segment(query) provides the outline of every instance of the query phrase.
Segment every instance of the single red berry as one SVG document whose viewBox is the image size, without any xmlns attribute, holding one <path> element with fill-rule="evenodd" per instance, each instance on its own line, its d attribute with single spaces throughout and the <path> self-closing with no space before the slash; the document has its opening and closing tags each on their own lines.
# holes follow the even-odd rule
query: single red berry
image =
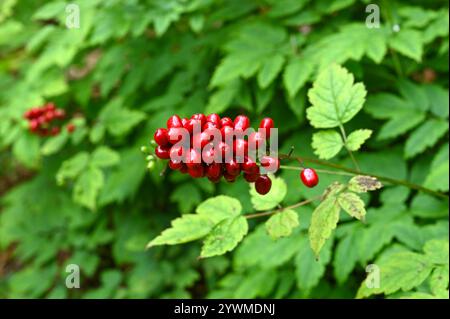
<svg viewBox="0 0 450 319">
<path fill-rule="evenodd" d="M 158 158 L 163 159 L 169 159 L 170 157 L 170 147 L 166 146 L 164 146 L 158 145 L 156 149 L 155 150 L 155 154 Z"/>
<path fill-rule="evenodd" d="M 47 122 L 51 122 L 54 118 L 55 120 L 55 115 L 54 111 L 47 111 L 44 116 L 45 116 L 45 118 Z"/>
<path fill-rule="evenodd" d="M 233 127 L 227 126 L 222 126 L 221 130 L 222 140 L 225 141 L 227 140 L 227 138 L 232 141 L 233 137 L 233 133 L 234 131 Z"/>
<path fill-rule="evenodd" d="M 200 121 L 201 122 L 201 126 L 203 126 L 206 122 L 206 116 L 204 114 L 198 113 L 200 114 L 196 114 L 192 115 L 191 119 L 195 119 Z"/>
<path fill-rule="evenodd" d="M 188 172 L 191 177 L 196 178 L 200 178 L 205 176 L 205 170 L 203 166 L 201 165 L 197 165 L 199 166 L 195 166 L 189 167 L 188 165 Z"/>
<path fill-rule="evenodd" d="M 225 163 L 226 172 L 231 175 L 239 175 L 240 171 L 240 165 L 236 160 L 232 159 L 229 162 Z"/>
<path fill-rule="evenodd" d="M 194 130 L 194 127 L 197 132 L 201 132 L 202 131 L 202 127 L 201 122 L 199 119 L 190 119 L 182 126 L 191 134 L 193 134 Z"/>
<path fill-rule="evenodd" d="M 222 158 L 223 161 L 225 161 L 226 157 L 232 155 L 232 148 L 226 143 L 222 141 L 218 143 L 217 148 L 220 152 L 220 154 Z"/>
<path fill-rule="evenodd" d="M 181 168 L 183 164 L 182 162 L 170 160 L 168 164 L 169 167 L 173 170 L 177 170 Z"/>
<path fill-rule="evenodd" d="M 219 129 L 221 126 L 221 119 L 219 115 L 214 113 L 213 114 L 209 114 L 206 118 L 206 122 L 214 123 Z"/>
<path fill-rule="evenodd" d="M 272 182 L 270 178 L 266 175 L 262 175 L 258 177 L 258 178 L 255 182 L 255 188 L 257 192 L 261 195 L 265 195 L 266 194 L 270 191 L 272 184 Z"/>
<path fill-rule="evenodd" d="M 167 134 L 168 139 L 169 143 L 174 144 L 178 143 L 180 141 L 184 138 L 185 138 L 185 141 L 188 137 L 188 132 L 183 128 L 173 127 L 168 129 Z"/>
<path fill-rule="evenodd" d="M 209 164 L 213 163 L 216 159 L 214 143 L 210 143 L 206 145 L 205 146 L 202 151 L 202 159 L 204 163 Z"/>
<path fill-rule="evenodd" d="M 245 156 L 244 161 L 241 165 L 242 170 L 246 173 L 249 174 L 259 174 L 259 168 L 256 162 L 251 159 L 252 158 L 246 157 Z"/>
<path fill-rule="evenodd" d="M 234 129 L 236 130 L 240 130 L 245 131 L 250 125 L 250 121 L 248 117 L 243 115 L 240 115 L 236 117 L 234 121 Z"/>
<path fill-rule="evenodd" d="M 256 181 L 259 177 L 260 175 L 258 173 L 254 174 L 244 173 L 244 178 L 247 182 L 252 183 L 256 182 Z"/>
<path fill-rule="evenodd" d="M 76 128 L 75 124 L 71 123 L 69 123 L 66 128 L 68 133 L 72 133 L 74 132 Z"/>
<path fill-rule="evenodd" d="M 234 181 L 237 179 L 238 175 L 234 175 L 227 173 L 229 172 L 224 172 L 223 177 L 224 175 L 225 180 L 230 183 L 236 182 Z"/>
<path fill-rule="evenodd" d="M 45 110 L 48 111 L 53 111 L 51 112 L 55 111 L 56 107 L 55 107 L 54 103 L 50 103 L 52 102 L 48 103 L 47 103 L 45 107 Z"/>
<path fill-rule="evenodd" d="M 202 166 L 201 153 L 199 152 L 195 149 L 192 148 L 187 152 L 186 157 L 186 164 L 189 169 L 194 168 L 200 166 Z"/>
<path fill-rule="evenodd" d="M 207 178 L 209 178 L 207 179 L 213 183 L 219 183 L 221 179 L 221 176 L 217 177 L 212 177 L 208 176 Z"/>
<path fill-rule="evenodd" d="M 220 123 L 218 124 L 211 122 L 206 122 L 203 126 L 202 128 L 204 132 L 205 131 L 211 129 L 220 129 L 219 124 L 220 126 Z"/>
<path fill-rule="evenodd" d="M 185 126 L 188 121 L 188 119 L 186 118 L 182 118 L 181 120 L 183 127 Z"/>
<path fill-rule="evenodd" d="M 300 177 L 304 185 L 310 188 L 314 187 L 318 184 L 319 180 L 318 176 L 315 170 L 311 168 L 306 168 L 302 170 L 300 174 Z"/>
<path fill-rule="evenodd" d="M 268 139 L 270 136 L 270 129 L 273 128 L 274 128 L 274 122 L 270 117 L 269 119 L 268 117 L 261 120 L 259 128 L 265 129 L 266 135 Z"/>
<path fill-rule="evenodd" d="M 40 125 L 38 120 L 32 119 L 33 120 L 29 121 L 29 130 L 32 132 L 36 132 L 38 129 Z"/>
<path fill-rule="evenodd" d="M 168 119 L 166 124 L 168 129 L 173 128 L 179 128 L 183 127 L 183 125 L 181 119 L 178 115 L 173 115 Z"/>
<path fill-rule="evenodd" d="M 262 156 L 260 160 L 261 164 L 262 167 L 268 172 L 274 173 L 275 172 L 279 169 L 280 165 L 279 159 L 275 157 L 269 156 Z"/>
<path fill-rule="evenodd" d="M 219 178 L 219 180 L 222 174 L 222 165 L 219 163 L 213 163 L 209 165 L 208 165 L 206 169 L 206 175 L 208 178 L 210 177 L 214 179 Z"/>
<path fill-rule="evenodd" d="M 180 166 L 179 170 L 182 174 L 186 174 L 188 171 L 188 169 L 185 163 L 181 163 L 181 168 Z"/>
<path fill-rule="evenodd" d="M 54 118 L 59 119 L 64 119 L 66 115 L 66 112 L 62 109 L 55 109 L 54 112 Z"/>
<path fill-rule="evenodd" d="M 221 127 L 230 126 L 230 127 L 234 127 L 234 124 L 231 118 L 227 117 L 223 117 L 220 121 L 221 123 Z"/>
<path fill-rule="evenodd" d="M 58 127 L 53 127 L 50 132 L 51 135 L 54 136 L 58 135 L 60 132 L 60 128 Z"/>
<path fill-rule="evenodd" d="M 192 147 L 196 148 L 197 149 L 201 149 L 211 141 L 211 136 L 208 131 L 204 131 L 202 132 L 194 135 L 193 138 L 192 143 Z"/>
<path fill-rule="evenodd" d="M 167 129 L 163 128 L 158 128 L 154 134 L 154 139 L 157 144 L 161 146 L 165 146 L 170 143 L 169 142 L 168 133 Z"/>
<path fill-rule="evenodd" d="M 169 153 L 171 161 L 178 162 L 182 162 L 184 159 L 185 154 L 183 154 L 184 149 L 183 148 L 181 145 L 171 146 Z"/>
</svg>

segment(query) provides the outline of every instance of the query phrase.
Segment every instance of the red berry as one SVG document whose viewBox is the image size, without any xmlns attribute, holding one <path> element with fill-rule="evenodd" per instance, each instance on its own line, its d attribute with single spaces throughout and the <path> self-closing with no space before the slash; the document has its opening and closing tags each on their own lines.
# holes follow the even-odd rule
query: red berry
<svg viewBox="0 0 450 319">
<path fill-rule="evenodd" d="M 219 115 L 214 113 L 209 115 L 206 118 L 206 122 L 209 123 L 207 122 L 211 123 L 216 124 L 216 125 L 219 129 L 221 126 L 221 120 Z"/>
<path fill-rule="evenodd" d="M 271 179 L 266 175 L 262 175 L 258 177 L 258 178 L 255 182 L 255 188 L 257 192 L 261 195 L 265 195 L 266 194 L 270 191 L 272 184 Z"/>
<path fill-rule="evenodd" d="M 181 163 L 181 167 L 180 167 L 179 171 L 184 174 L 188 172 L 188 169 L 185 163 Z"/>
<path fill-rule="evenodd" d="M 172 146 L 169 151 L 170 159 L 175 162 L 182 162 L 186 154 L 182 154 L 184 150 L 182 146 L 178 145 L 174 146 Z"/>
<path fill-rule="evenodd" d="M 316 186 L 318 184 L 319 180 L 318 176 L 315 170 L 310 168 L 306 168 L 302 170 L 300 174 L 300 177 L 304 185 L 311 188 Z"/>
<path fill-rule="evenodd" d="M 39 126 L 40 125 L 38 120 L 32 119 L 34 120 L 29 121 L 29 128 L 31 132 L 36 132 L 38 130 Z"/>
<path fill-rule="evenodd" d="M 229 126 L 230 127 L 234 127 L 234 124 L 231 118 L 227 117 L 223 117 L 220 121 L 221 125 L 221 127 Z"/>
<path fill-rule="evenodd" d="M 206 116 L 204 114 L 198 113 L 200 114 L 194 114 L 191 118 L 191 119 L 195 119 L 200 121 L 201 122 L 201 126 L 203 126 L 206 122 Z"/>
<path fill-rule="evenodd" d="M 217 177 L 212 177 L 208 176 L 208 178 L 207 176 L 208 180 L 212 182 L 212 183 L 216 183 L 220 182 L 221 176 Z"/>
<path fill-rule="evenodd" d="M 154 134 L 154 139 L 157 144 L 161 146 L 165 146 L 165 145 L 169 144 L 168 132 L 167 129 L 163 128 L 158 128 Z"/>
<path fill-rule="evenodd" d="M 155 150 L 155 154 L 158 158 L 163 159 L 169 159 L 170 157 L 170 147 L 166 146 L 164 146 L 158 145 L 156 149 Z"/>
<path fill-rule="evenodd" d="M 194 144 L 191 146 L 197 149 L 201 149 L 211 141 L 211 137 L 209 132 L 208 131 L 204 131 L 200 133 L 193 136 L 193 140 L 192 143 Z"/>
<path fill-rule="evenodd" d="M 168 164 L 171 169 L 173 170 L 177 170 L 181 168 L 183 164 L 183 163 L 176 161 L 170 160 Z"/>
<path fill-rule="evenodd" d="M 73 133 L 75 131 L 76 127 L 73 123 L 69 123 L 66 128 L 68 133 Z"/>
<path fill-rule="evenodd" d="M 232 159 L 230 161 L 225 164 L 226 172 L 231 175 L 239 175 L 240 171 L 240 165 L 236 160 Z"/>
<path fill-rule="evenodd" d="M 251 159 L 252 158 L 246 157 L 245 157 L 244 161 L 241 165 L 242 170 L 246 173 L 249 174 L 259 174 L 259 168 L 256 162 Z"/>
<path fill-rule="evenodd" d="M 234 123 L 234 129 L 236 130 L 240 130 L 244 131 L 250 126 L 250 122 L 248 117 L 243 115 L 240 115 L 236 117 Z"/>
<path fill-rule="evenodd" d="M 188 119 L 186 118 L 182 118 L 181 120 L 183 127 L 185 126 L 188 121 Z"/>
<path fill-rule="evenodd" d="M 54 112 L 54 118 L 59 119 L 63 119 L 66 115 L 65 111 L 61 109 L 55 109 Z"/>
<path fill-rule="evenodd" d="M 208 178 L 210 177 L 214 179 L 219 178 L 221 177 L 222 173 L 222 165 L 218 163 L 213 163 L 206 167 L 206 175 Z"/>
<path fill-rule="evenodd" d="M 234 129 L 232 127 L 228 126 L 223 126 L 221 129 L 222 140 L 225 141 L 227 140 L 227 136 L 229 140 L 232 141 Z"/>
<path fill-rule="evenodd" d="M 223 177 L 224 175 L 225 180 L 230 183 L 235 182 L 236 178 L 237 180 L 238 175 L 234 175 L 227 173 L 229 172 L 224 172 Z"/>
<path fill-rule="evenodd" d="M 178 115 L 172 115 L 167 121 L 167 127 L 168 129 L 173 128 L 179 128 L 183 127 L 183 125 L 181 119 Z"/>
<path fill-rule="evenodd" d="M 261 148 L 265 149 L 265 143 L 266 139 L 263 133 L 258 131 L 259 132 L 254 132 L 250 134 L 248 141 L 248 143 L 249 149 L 254 150 L 258 150 L 261 146 Z"/>
<path fill-rule="evenodd" d="M 260 175 L 258 173 L 254 174 L 244 173 L 244 178 L 247 182 L 252 183 L 253 183 L 258 179 Z"/>
<path fill-rule="evenodd" d="M 209 143 L 203 148 L 202 153 L 202 159 L 204 163 L 209 164 L 213 163 L 216 159 L 214 145 L 213 143 Z"/>
<path fill-rule="evenodd" d="M 234 155 L 239 158 L 244 159 L 244 158 L 248 153 L 248 143 L 246 140 L 242 139 L 236 139 L 233 144 L 233 147 Z"/>
<path fill-rule="evenodd" d="M 273 173 L 277 171 L 279 169 L 280 165 L 279 159 L 274 157 L 268 156 L 264 156 L 260 159 L 261 165 L 265 170 L 266 172 L 270 172 Z"/>
<path fill-rule="evenodd" d="M 44 116 L 45 116 L 45 118 L 47 122 L 51 122 L 55 117 L 55 113 L 52 111 L 47 111 Z"/>
<path fill-rule="evenodd" d="M 58 135 L 60 132 L 60 128 L 58 127 L 53 127 L 50 132 L 51 135 L 54 136 Z"/>
<path fill-rule="evenodd" d="M 47 103 L 45 107 L 45 110 L 48 111 L 53 111 L 51 112 L 55 111 L 56 107 L 55 107 L 54 103 L 50 103 L 52 102 L 48 103 Z"/>
<path fill-rule="evenodd" d="M 274 128 L 274 122 L 270 117 L 269 119 L 268 117 L 261 120 L 259 128 L 265 129 L 265 132 L 268 139 L 270 136 L 270 129 L 273 128 Z"/>
<path fill-rule="evenodd" d="M 168 139 L 169 143 L 174 144 L 178 143 L 180 141 L 184 138 L 185 138 L 185 141 L 188 137 L 187 132 L 184 128 L 179 128 L 171 127 L 167 132 Z"/>
<path fill-rule="evenodd" d="M 219 125 L 220 125 L 220 122 L 218 126 L 218 124 L 211 122 L 206 122 L 203 126 L 203 128 L 202 126 L 203 131 L 211 129 L 220 129 Z"/>
<path fill-rule="evenodd" d="M 222 141 L 218 143 L 217 148 L 220 152 L 221 157 L 222 155 L 222 160 L 225 161 L 226 157 L 231 155 L 232 150 L 230 146 L 224 142 Z"/>
<path fill-rule="evenodd" d="M 194 127 L 197 132 L 201 132 L 202 130 L 202 128 L 201 121 L 197 119 L 190 119 L 182 126 L 191 134 L 195 133 L 194 132 Z"/>
<path fill-rule="evenodd" d="M 188 167 L 188 173 L 192 176 L 190 177 L 197 178 L 204 177 L 205 175 L 205 170 L 203 166 L 201 165 L 197 165 L 199 166 Z"/>
<path fill-rule="evenodd" d="M 200 166 L 202 166 L 201 153 L 200 153 L 195 149 L 192 148 L 187 152 L 186 157 L 186 164 L 189 169 L 194 168 Z"/>
</svg>

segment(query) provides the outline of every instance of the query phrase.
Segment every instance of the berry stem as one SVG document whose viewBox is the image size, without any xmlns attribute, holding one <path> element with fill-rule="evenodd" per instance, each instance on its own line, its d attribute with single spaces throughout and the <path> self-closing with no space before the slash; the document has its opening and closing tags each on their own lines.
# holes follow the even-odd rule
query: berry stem
<svg viewBox="0 0 450 319">
<path fill-rule="evenodd" d="M 346 172 L 340 171 L 336 171 L 321 169 L 317 169 L 315 168 L 314 170 L 319 173 L 334 175 L 354 176 L 357 174 Z M 281 170 L 282 169 L 293 170 L 301 171 L 305 168 L 302 167 L 294 166 L 283 165 L 280 165 Z"/>
<path fill-rule="evenodd" d="M 254 218 L 266 216 L 269 216 L 280 212 L 284 210 L 290 209 L 294 209 L 298 207 L 304 206 L 316 200 L 322 199 L 322 195 L 320 195 L 311 198 L 286 207 L 282 207 L 275 210 L 245 215 L 245 218 L 249 219 Z"/>
<path fill-rule="evenodd" d="M 341 123 L 339 126 L 344 142 L 344 145 L 357 171 L 360 171 L 360 168 L 353 153 L 349 148 L 347 145 L 347 135 L 344 127 Z"/>
<path fill-rule="evenodd" d="M 322 160 L 310 158 L 294 156 L 287 157 L 287 155 L 279 154 L 280 159 L 289 160 L 303 161 L 313 163 L 324 166 L 337 169 L 344 172 L 350 173 L 353 175 L 366 175 L 371 176 L 385 182 L 395 185 L 400 185 L 419 191 L 438 197 L 446 199 L 450 197 L 446 194 L 424 187 L 420 185 L 409 182 L 410 181 L 396 179 L 389 177 L 363 172 L 337 164 Z"/>
</svg>

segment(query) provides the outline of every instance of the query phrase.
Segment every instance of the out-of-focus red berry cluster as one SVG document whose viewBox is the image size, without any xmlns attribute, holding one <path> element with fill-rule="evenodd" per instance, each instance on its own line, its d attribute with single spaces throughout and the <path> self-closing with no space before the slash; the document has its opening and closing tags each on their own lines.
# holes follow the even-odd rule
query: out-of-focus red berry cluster
<svg viewBox="0 0 450 319">
<path fill-rule="evenodd" d="M 279 167 L 279 161 L 278 157 L 266 155 L 267 140 L 270 136 L 270 129 L 274 128 L 274 121 L 270 118 L 264 118 L 259 125 L 259 130 L 246 135 L 243 134 L 250 126 L 249 118 L 241 114 L 233 120 L 228 117 L 221 118 L 216 114 L 211 114 L 207 116 L 203 114 L 195 114 L 189 119 L 180 117 L 176 115 L 171 116 L 167 122 L 167 128 L 158 128 L 153 136 L 156 143 L 155 155 L 160 159 L 169 160 L 168 164 L 171 169 L 186 173 L 195 178 L 207 177 L 210 181 L 216 183 L 220 181 L 222 177 L 228 182 L 234 182 L 242 173 L 245 180 L 250 183 L 255 183 L 255 188 L 258 193 L 264 195 L 270 191 L 272 183 L 267 173 L 276 171 Z M 188 146 L 180 145 L 180 141 L 185 139 L 189 141 Z M 262 149 L 265 154 L 260 154 Z"/>
<path fill-rule="evenodd" d="M 28 121 L 28 125 L 30 132 L 37 135 L 45 137 L 46 136 L 53 136 L 58 135 L 61 131 L 62 122 L 66 117 L 66 112 L 62 109 L 57 107 L 52 103 L 48 103 L 42 106 L 32 108 L 25 112 L 24 117 Z M 75 124 L 69 124 L 65 127 L 70 134 L 75 130 Z"/>
</svg>

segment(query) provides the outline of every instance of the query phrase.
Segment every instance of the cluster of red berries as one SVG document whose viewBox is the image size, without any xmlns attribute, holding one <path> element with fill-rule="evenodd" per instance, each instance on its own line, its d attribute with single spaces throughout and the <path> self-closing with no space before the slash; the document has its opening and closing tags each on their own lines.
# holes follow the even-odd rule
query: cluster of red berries
<svg viewBox="0 0 450 319">
<path fill-rule="evenodd" d="M 66 114 L 64 110 L 56 107 L 53 103 L 48 103 L 42 106 L 32 108 L 24 113 L 24 118 L 28 120 L 29 131 L 40 136 L 54 136 L 59 134 L 61 130 L 60 123 L 66 116 Z M 72 133 L 75 129 L 75 124 L 69 123 L 66 128 L 69 133 Z"/>
<path fill-rule="evenodd" d="M 195 114 L 189 119 L 180 117 L 176 115 L 171 116 L 167 122 L 167 128 L 158 128 L 153 136 L 156 143 L 155 155 L 160 159 L 169 160 L 168 166 L 172 169 L 188 174 L 195 178 L 206 177 L 212 182 L 216 183 L 220 181 L 222 177 L 229 182 L 234 182 L 242 172 L 245 180 L 250 183 L 255 183 L 255 188 L 258 193 L 264 195 L 270 191 L 272 184 L 271 180 L 267 173 L 273 173 L 279 169 L 279 161 L 278 157 L 266 155 L 271 129 L 275 128 L 272 118 L 264 118 L 259 125 L 260 130 L 245 134 L 246 130 L 250 128 L 250 121 L 248 117 L 240 115 L 233 120 L 228 117 L 221 118 L 216 114 L 211 114 L 207 116 L 203 114 Z M 184 146 L 179 143 L 183 139 L 189 140 L 189 144 Z M 256 155 L 259 151 L 259 162 Z"/>
</svg>

